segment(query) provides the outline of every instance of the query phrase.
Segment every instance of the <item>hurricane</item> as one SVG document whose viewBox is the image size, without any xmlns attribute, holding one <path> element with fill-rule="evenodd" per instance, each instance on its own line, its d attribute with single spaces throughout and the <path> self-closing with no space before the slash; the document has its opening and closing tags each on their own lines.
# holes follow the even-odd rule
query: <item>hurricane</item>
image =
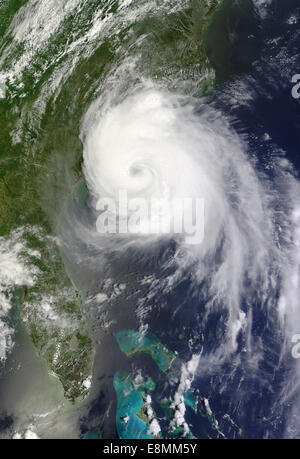
<svg viewBox="0 0 300 459">
<path fill-rule="evenodd" d="M 291 0 L 284 10 L 279 1 L 227 0 L 168 1 L 82 1 L 52 2 L 29 1 L 15 11 L 0 5 L 8 21 L 1 27 L 0 82 L 5 90 L 0 100 L 3 152 L 0 189 L 5 199 L 0 224 L 0 249 L 4 263 L 0 270 L 0 283 L 5 305 L 0 311 L 0 356 L 1 360 L 0 437 L 28 438 L 32 435 L 41 438 L 298 438 L 300 426 L 298 411 L 300 400 L 298 342 L 300 338 L 300 254 L 299 105 L 293 83 L 299 68 L 299 7 Z M 35 398 L 35 391 L 20 388 L 10 370 L 18 360 L 27 380 L 40 378 L 43 401 Z M 30 345 L 34 370 L 32 375 L 22 363 Z M 21 395 L 14 401 L 11 385 Z"/>
<path fill-rule="evenodd" d="M 290 164 L 279 158 L 275 177 L 279 184 L 273 187 L 267 176 L 257 170 L 255 158 L 249 158 L 244 138 L 230 129 L 228 120 L 203 102 L 198 103 L 179 94 L 175 95 L 148 83 L 147 87 L 135 89 L 115 106 L 109 101 L 100 100 L 87 114 L 83 124 L 82 136 L 84 148 L 84 173 L 96 207 L 100 196 L 113 197 L 117 202 L 119 190 L 127 190 L 129 196 L 150 198 L 156 196 L 163 200 L 188 197 L 201 198 L 205 201 L 205 234 L 203 242 L 191 248 L 175 237 L 176 251 L 165 263 L 175 265 L 179 281 L 185 269 L 190 269 L 194 282 L 200 286 L 203 281 L 208 281 L 211 307 L 219 304 L 229 310 L 230 346 L 235 347 L 236 336 L 241 326 L 245 327 L 247 314 L 241 306 L 242 296 L 258 288 L 263 292 L 273 292 L 275 304 L 277 291 L 281 282 L 287 287 L 286 271 L 294 271 L 292 284 L 296 287 L 298 269 L 296 252 L 299 217 L 298 197 L 300 189 Z M 143 244 L 155 243 L 160 235 L 154 240 L 141 229 L 141 237 L 119 241 L 118 251 L 126 251 L 129 245 L 138 246 L 137 250 L 143 250 Z M 284 294 L 275 308 L 284 322 L 287 314 Z M 114 236 L 108 239 L 99 237 L 99 246 L 105 251 L 113 249 Z M 281 193 L 284 188 L 287 195 L 284 201 Z M 107 106 L 106 110 L 100 111 L 98 106 Z M 285 201 L 290 204 L 285 208 Z M 272 278 L 274 285 L 269 285 Z"/>
</svg>

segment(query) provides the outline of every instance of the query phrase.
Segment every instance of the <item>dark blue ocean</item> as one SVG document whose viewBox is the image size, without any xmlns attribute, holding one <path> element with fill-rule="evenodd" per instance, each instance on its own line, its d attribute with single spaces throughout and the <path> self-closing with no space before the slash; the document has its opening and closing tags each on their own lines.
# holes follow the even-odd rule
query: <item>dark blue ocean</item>
<svg viewBox="0 0 300 459">
<path fill-rule="evenodd" d="M 233 127 L 245 140 L 248 149 L 247 154 L 255 159 L 257 168 L 269 177 L 270 181 L 277 180 L 269 166 L 274 155 L 286 156 L 294 166 L 296 175 L 300 172 L 300 101 L 292 97 L 292 76 L 300 72 L 300 6 L 296 0 L 274 0 L 268 8 L 268 14 L 263 19 L 259 17 L 251 1 L 244 0 L 236 2 L 226 1 L 206 38 L 208 55 L 216 71 L 217 81 L 217 91 L 199 102 L 199 114 L 204 103 L 211 105 L 228 119 Z M 121 369 L 134 373 L 141 369 L 143 374 L 153 377 L 157 384 L 156 392 L 152 394 L 153 405 L 160 420 L 164 436 L 168 436 L 168 424 L 158 402 L 163 398 L 171 396 L 177 386 L 169 383 L 173 376 L 162 374 L 148 355 L 140 355 L 128 359 L 118 349 L 114 333 L 123 328 L 137 328 L 139 323 L 136 305 L 139 299 L 143 297 L 144 322 L 148 327 L 147 332 L 154 335 L 171 350 L 178 353 L 180 361 L 187 362 L 194 354 L 202 352 L 204 357 L 220 346 L 226 329 L 227 310 L 220 309 L 206 318 L 205 302 L 207 298 L 206 285 L 196 285 L 187 269 L 178 284 L 167 293 L 160 294 L 159 288 L 154 296 L 147 300 L 148 291 L 147 286 L 141 287 L 141 279 L 154 274 L 158 281 L 173 273 L 164 269 L 166 259 L 175 251 L 175 241 L 170 241 L 143 253 L 126 251 L 126 257 L 110 259 L 110 271 L 106 274 L 120 283 L 125 282 L 131 289 L 130 296 L 119 296 L 106 314 L 106 320 L 113 320 L 114 324 L 109 335 L 101 338 L 96 355 L 95 376 L 101 389 L 92 402 L 87 415 L 81 419 L 83 431 L 99 428 L 104 438 L 116 438 L 115 422 L 116 398 L 112 386 L 114 372 Z M 295 389 L 293 397 L 283 402 L 280 395 L 288 383 L 293 366 L 292 357 L 280 361 L 280 352 L 283 338 L 276 317 L 270 312 L 266 314 L 259 291 L 251 293 L 252 331 L 253 342 L 259 341 L 264 354 L 255 372 L 250 371 L 249 364 L 243 351 L 245 344 L 243 336 L 239 336 L 239 345 L 234 355 L 220 367 L 208 362 L 201 369 L 201 358 L 197 374 L 192 384 L 193 393 L 199 397 L 208 399 L 214 418 L 218 421 L 219 429 L 215 429 L 206 417 L 187 408 L 186 419 L 195 438 L 219 438 L 221 431 L 226 438 L 276 438 L 299 435 L 296 419 L 291 420 L 291 408 L 299 402 L 300 392 Z M 249 301 L 244 297 L 244 311 L 249 310 Z M 97 317 L 93 317 L 94 328 L 97 335 Z M 104 365 L 100 361 L 104 351 L 106 356 Z"/>
</svg>

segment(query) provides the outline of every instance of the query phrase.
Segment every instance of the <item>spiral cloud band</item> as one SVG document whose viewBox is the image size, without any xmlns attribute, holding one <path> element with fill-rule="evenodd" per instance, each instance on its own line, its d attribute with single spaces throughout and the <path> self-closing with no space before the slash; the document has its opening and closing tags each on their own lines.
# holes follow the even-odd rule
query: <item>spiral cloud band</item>
<svg viewBox="0 0 300 459">
<path fill-rule="evenodd" d="M 294 314 L 285 314 L 286 292 L 291 296 L 287 272 L 297 273 L 299 259 L 295 248 L 294 231 L 298 231 L 297 197 L 299 193 L 299 185 L 288 162 L 281 157 L 273 167 L 277 174 L 276 187 L 256 168 L 255 161 L 248 158 L 243 140 L 229 128 L 229 123 L 218 113 L 204 104 L 197 106 L 192 100 L 153 86 L 140 88 L 117 103 L 103 103 L 103 111 L 96 105 L 91 108 L 83 125 L 84 155 L 84 170 L 88 186 L 93 198 L 94 208 L 98 210 L 98 222 L 94 226 L 99 233 L 99 245 L 110 251 L 112 243 L 102 236 L 100 211 L 105 211 L 106 222 L 112 222 L 116 231 L 116 222 L 122 225 L 128 217 L 127 208 L 120 201 L 120 195 L 136 204 L 129 211 L 129 215 L 143 202 L 149 203 L 155 198 L 162 204 L 149 217 L 149 212 L 139 210 L 139 219 L 135 214 L 129 241 L 125 231 L 119 231 L 121 239 L 117 250 L 125 250 L 130 240 L 132 244 L 148 244 L 167 237 L 177 240 L 177 251 L 171 263 L 176 263 L 178 274 L 189 266 L 195 281 L 199 284 L 204 281 L 209 284 L 209 303 L 213 309 L 218 305 L 226 306 L 228 313 L 228 333 L 226 345 L 217 351 L 216 360 L 222 359 L 236 348 L 236 338 L 242 330 L 251 335 L 251 295 L 245 287 L 251 285 L 253 291 L 260 290 L 263 297 L 268 291 L 269 299 L 264 302 L 277 310 L 281 321 L 295 328 Z M 178 209 L 177 203 L 187 198 L 193 200 L 203 200 L 203 237 L 201 243 L 189 245 L 183 235 L 164 231 L 165 223 L 175 222 Z M 298 284 L 294 282 L 293 296 L 290 300 L 290 309 L 296 311 L 298 307 Z M 149 231 L 152 218 L 160 220 L 161 231 Z M 280 302 L 276 299 L 281 285 Z M 286 193 L 286 201 L 281 199 L 282 193 Z"/>
</svg>

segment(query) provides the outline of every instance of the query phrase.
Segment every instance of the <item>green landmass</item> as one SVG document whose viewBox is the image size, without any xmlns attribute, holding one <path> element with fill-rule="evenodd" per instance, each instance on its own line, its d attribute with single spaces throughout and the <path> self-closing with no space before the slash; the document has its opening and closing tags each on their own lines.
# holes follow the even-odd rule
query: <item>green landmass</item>
<svg viewBox="0 0 300 459">
<path fill-rule="evenodd" d="M 28 234 L 24 230 L 23 235 L 27 243 L 27 250 L 24 257 L 31 253 L 31 247 L 35 247 L 35 251 L 41 256 L 31 256 L 30 264 L 38 268 L 36 283 L 31 287 L 26 286 L 19 290 L 16 300 L 22 322 L 29 335 L 38 355 L 46 360 L 51 374 L 58 377 L 63 387 L 66 399 L 74 402 L 87 396 L 91 374 L 94 354 L 92 341 L 89 336 L 81 311 L 81 296 L 71 283 L 64 269 L 55 241 L 37 231 L 33 238 L 32 231 Z M 50 258 L 52 263 L 46 264 Z M 59 278 L 56 273 L 60 273 Z"/>
<path fill-rule="evenodd" d="M 9 238 L 14 230 L 20 231 L 24 251 L 22 255 L 27 264 L 38 269 L 37 279 L 33 287 L 24 287 L 22 297 L 18 303 L 21 319 L 39 355 L 45 359 L 51 372 L 59 378 L 65 390 L 65 397 L 72 401 L 86 397 L 88 390 L 85 381 L 90 377 L 93 358 L 93 345 L 81 312 L 81 295 L 68 277 L 56 239 L 61 211 L 77 184 L 83 180 L 82 167 L 82 145 L 79 139 L 81 118 L 102 89 L 102 83 L 113 68 L 113 64 L 126 56 L 134 55 L 138 52 L 142 57 L 137 68 L 142 76 L 166 82 L 170 89 L 177 89 L 171 86 L 171 75 L 178 75 L 178 80 L 188 81 L 188 92 L 198 96 L 210 90 L 214 87 L 214 73 L 207 59 L 203 43 L 203 37 L 208 21 L 222 0 L 202 0 L 192 1 L 188 9 L 162 17 L 152 16 L 117 31 L 96 45 L 94 50 L 81 58 L 72 69 L 73 55 L 67 56 L 64 52 L 72 37 L 76 39 L 88 28 L 94 11 L 99 5 L 99 0 L 90 0 L 84 8 L 69 14 L 62 22 L 58 31 L 49 37 L 46 48 L 40 48 L 27 64 L 21 76 L 6 80 L 6 97 L 0 101 L 0 236 Z M 11 47 L 13 36 L 8 30 L 11 21 L 20 8 L 28 2 L 24 0 L 5 0 L 0 3 L 0 54 L 6 51 L 1 72 L 8 72 L 22 58 L 25 43 L 17 43 Z M 167 371 L 175 355 L 151 338 L 147 338 L 142 347 L 136 340 L 130 355 L 136 352 L 148 352 L 162 371 Z M 51 83 L 63 65 L 69 62 L 71 71 L 61 75 L 60 85 L 51 90 Z M 118 2 L 108 8 L 105 14 L 113 14 L 118 6 Z M 136 45 L 141 37 L 147 37 L 137 49 Z M 120 44 L 124 51 L 120 56 Z M 46 304 L 51 308 L 47 313 Z"/>
</svg>

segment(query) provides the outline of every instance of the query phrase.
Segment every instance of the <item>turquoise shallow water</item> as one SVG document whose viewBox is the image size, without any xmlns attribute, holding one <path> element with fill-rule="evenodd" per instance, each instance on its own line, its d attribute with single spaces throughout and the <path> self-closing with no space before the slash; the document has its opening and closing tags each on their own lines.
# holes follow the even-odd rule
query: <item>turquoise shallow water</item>
<svg viewBox="0 0 300 459">
<path fill-rule="evenodd" d="M 136 414 L 143 408 L 143 393 L 146 387 L 142 385 L 137 388 L 135 388 L 128 374 L 118 372 L 114 377 L 114 387 L 116 391 L 118 400 L 117 403 L 116 424 L 119 438 L 124 439 L 133 439 L 137 438 L 142 439 L 149 439 L 154 438 L 148 432 L 150 427 Z"/>
<path fill-rule="evenodd" d="M 141 335 L 140 333 L 130 330 L 122 330 L 117 333 L 116 338 L 122 352 L 129 356 L 133 355 L 137 353 L 149 353 L 161 371 L 166 372 L 168 371 L 172 363 L 175 358 L 175 354 L 170 351 L 161 343 L 154 337 L 147 335 Z"/>
<path fill-rule="evenodd" d="M 121 438 L 154 438 L 153 435 L 160 436 L 161 432 L 159 427 L 155 434 L 150 423 L 154 421 L 157 428 L 159 426 L 155 413 L 151 406 L 152 399 L 148 392 L 152 394 L 156 388 L 156 382 L 150 378 L 145 381 L 139 373 L 130 375 L 127 373 L 117 372 L 114 377 L 114 386 L 117 396 L 117 406 L 116 421 L 118 433 Z M 165 374 L 168 373 L 175 358 L 175 354 L 168 349 L 158 340 L 155 337 L 139 333 L 132 330 L 122 330 L 117 333 L 116 337 L 121 350 L 127 357 L 131 357 L 133 361 L 138 354 L 149 353 L 161 372 Z M 195 438 L 186 422 L 179 426 L 175 423 L 178 409 L 183 415 L 188 407 L 197 413 L 198 397 L 190 391 L 183 392 L 183 387 L 185 387 L 185 381 L 180 381 L 177 394 L 174 399 L 164 399 L 159 401 L 160 406 L 167 416 L 170 427 L 168 433 L 173 438 L 178 438 L 185 436 L 188 438 Z"/>
<path fill-rule="evenodd" d="M 156 0 L 66 0 L 63 4 L 54 0 L 6 0 L 0 3 L 0 87 L 0 118 L 2 129 L 0 139 L 1 163 L 0 180 L 2 198 L 0 233 L 8 237 L 12 228 L 26 229 L 26 243 L 34 241 L 34 248 L 29 244 L 31 250 L 38 248 L 36 264 L 41 266 L 41 273 L 33 290 L 26 294 L 27 310 L 34 313 L 26 316 L 27 332 L 37 349 L 41 349 L 49 367 L 60 372 L 61 379 L 68 379 L 73 388 L 90 384 L 91 364 L 81 372 L 92 353 L 83 356 L 75 375 L 70 369 L 75 368 L 73 360 L 65 367 L 60 351 L 64 343 L 66 321 L 65 311 L 71 316 L 70 330 L 74 335 L 68 336 L 67 350 L 75 349 L 77 328 L 83 329 L 82 324 L 75 323 L 80 313 L 64 300 L 55 311 L 59 318 L 54 327 L 50 319 L 49 305 L 56 304 L 63 290 L 69 298 L 69 288 L 82 306 L 87 298 L 86 310 L 92 336 L 97 344 L 108 326 L 114 334 L 114 323 L 119 321 L 118 329 L 125 327 L 139 328 L 136 314 L 119 313 L 120 308 L 112 308 L 107 296 L 105 306 L 110 316 L 108 320 L 98 303 L 95 312 L 89 300 L 99 294 L 100 289 L 115 289 L 114 277 L 118 277 L 118 265 L 115 273 L 96 257 L 98 240 L 94 236 L 94 222 L 89 212 L 93 192 L 85 184 L 83 165 L 84 132 L 94 105 L 97 113 L 102 113 L 141 88 L 153 86 L 166 90 L 173 89 L 188 96 L 201 95 L 214 88 L 214 73 L 205 55 L 202 43 L 202 34 L 212 13 L 220 1 L 207 2 L 173 1 L 167 4 Z M 128 343 L 120 337 L 126 352 L 133 352 L 133 346 L 140 357 L 145 352 L 150 355 L 160 371 L 167 372 L 174 357 L 156 338 L 145 337 L 142 345 L 134 331 L 128 337 Z M 58 260 L 51 251 L 46 255 L 45 247 L 50 239 L 57 246 Z M 110 388 L 107 392 L 108 404 L 113 400 L 113 382 L 109 380 Z M 104 361 L 99 371 L 110 373 L 108 363 Z M 26 247 L 28 266 L 33 262 L 30 250 Z M 40 304 L 46 305 L 44 317 L 40 318 Z M 109 354 L 104 344 L 99 357 Z M 115 435 L 114 428 L 108 428 L 108 435 Z M 99 321 L 101 332 L 95 326 Z M 46 334 L 51 330 L 51 340 Z M 43 237 L 37 235 L 39 228 Z M 33 297 L 37 303 L 30 304 Z M 60 254 L 66 264 L 61 263 Z"/>
<path fill-rule="evenodd" d="M 14 290 L 15 273 L 38 266 L 41 271 L 34 286 L 26 286 L 27 332 L 46 359 L 42 374 L 34 363 L 34 349 L 15 333 L 16 354 L 9 356 L 1 381 L 0 415 L 12 421 L 4 436 L 12 437 L 17 420 L 32 419 L 33 399 L 42 413 L 55 405 L 56 383 L 47 389 L 47 368 L 56 368 L 77 391 L 78 381 L 91 398 L 51 432 L 40 428 L 41 435 L 69 436 L 98 435 L 107 438 L 149 437 L 149 418 L 158 418 L 164 436 L 210 438 L 299 436 L 299 367 L 291 356 L 291 335 L 299 332 L 299 195 L 298 190 L 299 152 L 299 104 L 291 96 L 291 76 L 299 71 L 299 6 L 296 1 L 224 0 L 211 21 L 210 15 L 220 1 L 98 0 L 7 0 L 0 2 L 0 166 L 0 233 L 10 240 L 12 228 L 20 231 L 19 262 L 7 272 L 0 263 L 2 301 L 0 305 L 1 355 L 7 355 L 17 326 L 2 306 Z M 165 190 L 206 195 L 210 219 L 203 250 L 186 250 L 179 238 L 155 238 L 147 245 L 143 238 L 99 237 L 95 227 L 97 199 L 102 192 L 114 194 L 121 183 L 141 195 L 152 180 L 149 192 Z M 92 352 L 66 364 L 60 350 L 67 325 L 71 331 L 65 348 L 76 349 L 78 331 L 85 327 L 76 319 L 80 311 L 65 300 L 73 295 L 82 306 L 96 352 L 93 375 L 89 364 L 82 376 L 81 371 Z M 147 413 L 147 395 L 152 397 L 153 413 Z M 29 383 L 38 373 L 41 385 Z M 47 390 L 50 398 L 47 407 L 42 407 Z M 11 262 L 17 246 L 12 244 Z"/>
</svg>

